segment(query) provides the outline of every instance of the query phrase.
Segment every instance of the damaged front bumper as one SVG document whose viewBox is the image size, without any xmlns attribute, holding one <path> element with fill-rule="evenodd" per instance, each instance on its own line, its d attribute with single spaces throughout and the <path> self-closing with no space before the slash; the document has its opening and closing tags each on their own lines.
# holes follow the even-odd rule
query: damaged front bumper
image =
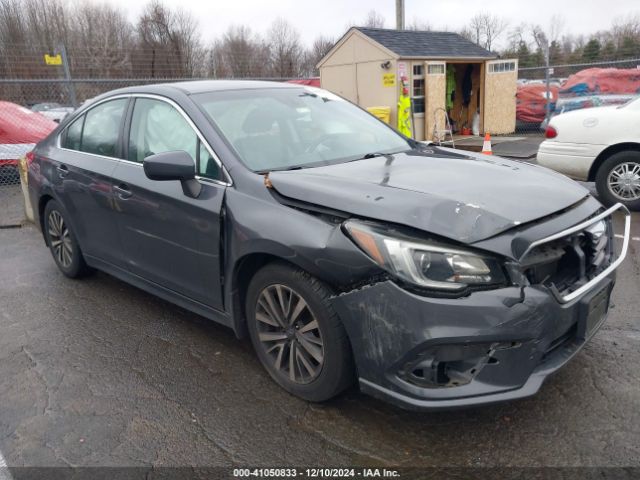
<svg viewBox="0 0 640 480">
<path fill-rule="evenodd" d="M 362 391 L 409 409 L 442 409 L 485 404 L 526 397 L 536 393 L 547 376 L 561 367 L 580 350 L 606 319 L 611 291 L 615 282 L 615 272 L 611 272 L 582 296 L 564 304 L 557 301 L 547 288 L 532 286 L 522 288 L 510 287 L 497 290 L 476 292 L 465 298 L 451 299 L 425 297 L 406 291 L 391 281 L 385 281 L 335 297 L 333 301 L 350 337 Z"/>
</svg>

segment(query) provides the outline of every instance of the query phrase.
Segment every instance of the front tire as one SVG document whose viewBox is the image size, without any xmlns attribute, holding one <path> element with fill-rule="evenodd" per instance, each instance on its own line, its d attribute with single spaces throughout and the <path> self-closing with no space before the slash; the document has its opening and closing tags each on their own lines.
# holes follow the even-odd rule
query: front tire
<svg viewBox="0 0 640 480">
<path fill-rule="evenodd" d="M 62 273 L 69 278 L 79 278 L 91 272 L 85 261 L 75 235 L 68 221 L 66 214 L 58 203 L 54 200 L 50 200 L 45 206 L 44 215 L 44 230 L 47 242 L 55 262 Z"/>
<path fill-rule="evenodd" d="M 288 392 L 309 401 L 320 402 L 333 398 L 353 383 L 354 369 L 350 346 L 345 329 L 330 303 L 331 292 L 322 282 L 301 270 L 282 263 L 274 263 L 266 266 L 256 273 L 249 285 L 246 301 L 247 324 L 252 343 L 260 361 L 272 378 Z"/>
<path fill-rule="evenodd" d="M 596 174 L 596 187 L 600 198 L 603 203 L 608 206 L 612 206 L 616 203 L 621 203 L 631 210 L 640 210 L 640 151 L 623 151 L 615 154 L 605 160 L 599 168 Z"/>
</svg>

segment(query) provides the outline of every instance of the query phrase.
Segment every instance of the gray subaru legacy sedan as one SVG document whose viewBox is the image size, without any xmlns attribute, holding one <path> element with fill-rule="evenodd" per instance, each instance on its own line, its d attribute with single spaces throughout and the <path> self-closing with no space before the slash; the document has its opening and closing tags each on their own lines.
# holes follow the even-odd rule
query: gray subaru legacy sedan
<svg viewBox="0 0 640 480">
<path fill-rule="evenodd" d="M 231 328 L 241 338 L 248 335 L 265 370 L 288 392 L 311 401 L 326 401 L 357 382 L 362 391 L 411 409 L 437 409 L 490 403 L 534 395 L 547 376 L 568 362 L 606 320 L 616 269 L 627 252 L 630 216 L 621 204 L 605 210 L 582 186 L 560 175 L 534 165 L 428 145 L 408 139 L 353 104 L 325 90 L 304 86 L 252 81 L 203 81 L 128 88 L 104 94 L 71 115 L 28 156 L 30 196 L 47 246 L 62 274 L 75 279 L 97 269 Z M 613 215 L 624 215 L 623 241 L 614 249 Z"/>
</svg>

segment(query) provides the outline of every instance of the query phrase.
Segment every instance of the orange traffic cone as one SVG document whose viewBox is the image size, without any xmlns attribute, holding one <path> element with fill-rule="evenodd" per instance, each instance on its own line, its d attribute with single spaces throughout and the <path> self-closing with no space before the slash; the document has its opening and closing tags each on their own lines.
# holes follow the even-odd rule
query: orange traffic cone
<svg viewBox="0 0 640 480">
<path fill-rule="evenodd" d="M 489 131 L 485 134 L 485 138 L 483 144 L 482 154 L 488 155 L 492 155 L 491 138 Z"/>
</svg>

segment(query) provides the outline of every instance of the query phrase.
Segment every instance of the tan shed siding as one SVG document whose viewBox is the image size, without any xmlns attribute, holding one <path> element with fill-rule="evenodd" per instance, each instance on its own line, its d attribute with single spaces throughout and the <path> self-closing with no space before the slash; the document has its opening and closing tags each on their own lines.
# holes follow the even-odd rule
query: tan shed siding
<svg viewBox="0 0 640 480">
<path fill-rule="evenodd" d="M 390 125 L 395 128 L 397 123 L 397 103 L 399 86 L 397 76 L 395 86 L 383 86 L 383 74 L 396 74 L 396 62 L 392 60 L 390 69 L 383 69 L 380 65 L 381 61 L 371 61 L 373 62 L 357 63 L 357 70 L 358 104 L 365 109 L 369 107 L 387 106 L 391 108 L 391 114 Z"/>
<path fill-rule="evenodd" d="M 351 64 L 355 62 L 355 43 L 352 35 L 343 42 L 325 61 L 321 68 L 340 65 Z"/>
<path fill-rule="evenodd" d="M 359 35 L 354 35 L 353 40 L 355 44 L 355 57 L 357 62 L 385 61 L 394 58 L 389 52 L 379 47 L 378 44 L 367 37 Z"/>
<path fill-rule="evenodd" d="M 320 71 L 321 77 L 321 87 L 343 97 L 352 102 L 357 103 L 356 78 L 356 67 L 354 63 L 349 65 L 333 66 L 323 66 Z"/>
<path fill-rule="evenodd" d="M 325 60 L 321 67 L 341 65 L 374 61 L 385 61 L 394 58 L 389 52 L 382 48 L 374 41 L 356 31 L 354 31 L 349 37 L 345 39 L 341 45 L 327 58 Z"/>
<path fill-rule="evenodd" d="M 518 69 L 517 60 L 499 60 L 487 62 L 485 67 L 484 110 L 484 131 L 493 134 L 505 134 L 515 132 L 516 113 L 517 67 Z M 492 72 L 492 64 L 515 63 L 515 65 L 510 65 L 505 72 L 501 64 L 498 71 Z"/>
</svg>

